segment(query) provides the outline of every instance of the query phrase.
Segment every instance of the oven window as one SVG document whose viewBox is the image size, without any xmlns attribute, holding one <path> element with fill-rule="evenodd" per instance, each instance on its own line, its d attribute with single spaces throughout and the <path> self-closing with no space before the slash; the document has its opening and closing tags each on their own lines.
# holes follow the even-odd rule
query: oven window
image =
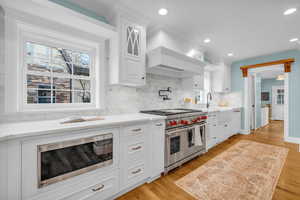
<svg viewBox="0 0 300 200">
<path fill-rule="evenodd" d="M 66 147 L 62 147 L 64 144 L 53 144 L 61 147 L 48 151 L 44 151 L 40 153 L 40 186 L 42 186 L 50 184 L 72 176 L 78 175 L 96 168 L 112 163 L 113 155 L 113 138 L 108 138 L 95 141 L 88 141 L 82 144 L 71 145 L 67 144 Z"/>
<path fill-rule="evenodd" d="M 171 155 L 176 153 L 180 152 L 180 136 L 175 136 L 177 137 L 172 137 L 170 140 L 170 146 L 171 144 L 170 149 L 170 153 Z"/>
<path fill-rule="evenodd" d="M 187 133 L 188 141 L 188 147 L 192 147 L 195 146 L 195 135 L 193 131 L 193 129 L 189 129 L 191 130 L 188 130 L 188 135 Z"/>
</svg>

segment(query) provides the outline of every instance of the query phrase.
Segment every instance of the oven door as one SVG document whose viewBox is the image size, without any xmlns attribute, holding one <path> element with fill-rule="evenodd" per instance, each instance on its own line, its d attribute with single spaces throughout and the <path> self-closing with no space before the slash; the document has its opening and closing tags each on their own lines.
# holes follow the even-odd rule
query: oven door
<svg viewBox="0 0 300 200">
<path fill-rule="evenodd" d="M 168 130 L 166 133 L 166 142 L 165 163 L 165 167 L 168 167 L 177 162 L 183 159 L 185 155 L 184 154 L 184 150 L 186 145 L 185 138 L 186 133 L 187 129 L 185 127 L 184 129 Z"/>
<path fill-rule="evenodd" d="M 166 135 L 166 142 L 165 163 L 165 167 L 168 167 L 175 163 L 192 155 L 204 149 L 205 149 L 205 125 L 204 123 L 202 124 L 196 124 L 188 127 L 173 129 L 175 130 L 167 130 Z"/>
<path fill-rule="evenodd" d="M 185 141 L 184 139 L 185 143 L 184 156 L 187 157 L 192 155 L 204 149 L 205 147 L 205 125 L 204 123 L 202 124 L 196 124 L 186 130 Z"/>
</svg>

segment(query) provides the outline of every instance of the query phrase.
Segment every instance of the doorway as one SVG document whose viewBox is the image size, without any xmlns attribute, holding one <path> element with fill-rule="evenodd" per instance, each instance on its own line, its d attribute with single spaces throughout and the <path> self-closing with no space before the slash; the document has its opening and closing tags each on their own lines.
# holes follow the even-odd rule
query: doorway
<svg viewBox="0 0 300 200">
<path fill-rule="evenodd" d="M 253 125 L 253 120 L 251 121 L 253 106 L 253 101 L 251 101 L 251 95 L 253 95 L 253 89 L 251 89 L 252 85 L 256 86 L 256 84 L 250 76 L 254 76 L 258 77 L 262 74 L 264 74 L 260 72 L 269 71 L 273 71 L 272 68 L 276 71 L 275 69 L 282 71 L 280 75 L 283 80 L 283 90 L 279 91 L 279 97 L 275 97 L 281 99 L 282 99 L 283 105 L 284 134 L 285 140 L 288 140 L 289 126 L 289 121 L 288 123 L 289 115 L 289 103 L 288 105 L 289 99 L 289 72 L 291 72 L 291 66 L 294 61 L 293 57 L 288 59 L 275 61 L 246 66 L 242 66 L 241 68 L 244 79 L 244 133 L 250 133 L 252 127 L 258 128 L 262 126 L 258 123 L 264 124 L 261 119 L 264 119 L 259 111 L 264 113 L 264 109 L 258 104 L 262 102 L 262 100 L 255 97 L 255 102 L 254 106 L 255 112 L 255 125 Z M 261 92 L 260 94 L 261 98 L 266 96 Z M 269 97 L 273 100 L 272 97 L 269 93 Z M 269 119 L 272 119 L 272 116 L 269 116 Z M 254 92 L 257 93 L 257 91 Z"/>
</svg>

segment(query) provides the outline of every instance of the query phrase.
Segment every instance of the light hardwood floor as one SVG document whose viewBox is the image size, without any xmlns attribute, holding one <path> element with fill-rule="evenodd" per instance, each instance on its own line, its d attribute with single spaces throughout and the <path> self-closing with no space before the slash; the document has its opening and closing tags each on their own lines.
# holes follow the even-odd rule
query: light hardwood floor
<svg viewBox="0 0 300 200">
<path fill-rule="evenodd" d="M 272 121 L 270 124 L 256 131 L 249 135 L 237 135 L 218 145 L 205 154 L 187 163 L 181 167 L 174 170 L 167 175 L 149 184 L 145 184 L 126 194 L 118 198 L 118 200 L 193 200 L 195 199 L 174 184 L 175 181 L 197 168 L 224 151 L 242 139 L 246 139 L 268 144 L 286 147 L 290 150 L 275 191 L 273 196 L 273 200 L 300 200 L 300 154 L 298 151 L 298 145 L 284 142 L 283 139 L 283 121 Z"/>
</svg>

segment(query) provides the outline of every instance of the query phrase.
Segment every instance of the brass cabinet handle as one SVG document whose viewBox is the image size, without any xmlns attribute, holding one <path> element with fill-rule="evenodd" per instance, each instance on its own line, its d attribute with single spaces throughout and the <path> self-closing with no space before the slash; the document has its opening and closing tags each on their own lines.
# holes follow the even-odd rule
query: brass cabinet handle
<svg viewBox="0 0 300 200">
<path fill-rule="evenodd" d="M 132 150 L 138 150 L 142 148 L 142 146 L 136 146 L 138 147 L 133 147 Z"/>
<path fill-rule="evenodd" d="M 136 128 L 138 129 L 134 129 L 131 131 L 137 132 L 143 130 L 140 128 Z"/>
<path fill-rule="evenodd" d="M 98 191 L 104 188 L 104 185 L 102 183 L 99 187 L 95 188 L 92 189 L 93 193 L 94 192 Z"/>
<path fill-rule="evenodd" d="M 141 169 L 137 169 L 137 170 L 130 173 L 135 174 L 136 174 L 142 171 Z"/>
</svg>

